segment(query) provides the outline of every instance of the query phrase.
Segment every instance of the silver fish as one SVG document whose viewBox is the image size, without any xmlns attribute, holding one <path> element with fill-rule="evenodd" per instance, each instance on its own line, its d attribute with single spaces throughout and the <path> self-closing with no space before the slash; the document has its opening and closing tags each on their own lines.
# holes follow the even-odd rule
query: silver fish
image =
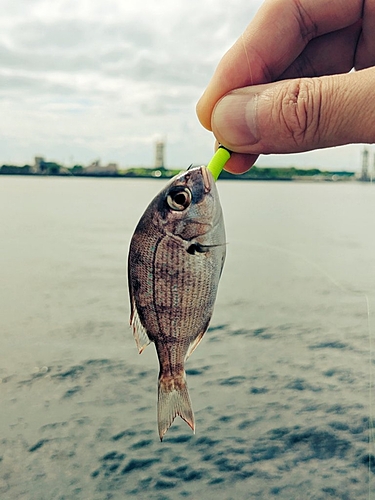
<svg viewBox="0 0 375 500">
<path fill-rule="evenodd" d="M 212 315 L 220 277 L 226 254 L 225 232 L 222 211 L 215 182 L 209 170 L 203 166 L 188 170 L 174 177 L 167 185 L 151 202 L 137 225 L 130 244 L 128 260 L 128 279 L 131 308 L 130 322 L 140 354 L 151 341 L 155 343 L 160 366 L 158 386 L 158 428 L 161 441 L 178 414 L 195 431 L 194 415 L 186 382 L 184 363 L 198 345 L 207 329 Z"/>
</svg>

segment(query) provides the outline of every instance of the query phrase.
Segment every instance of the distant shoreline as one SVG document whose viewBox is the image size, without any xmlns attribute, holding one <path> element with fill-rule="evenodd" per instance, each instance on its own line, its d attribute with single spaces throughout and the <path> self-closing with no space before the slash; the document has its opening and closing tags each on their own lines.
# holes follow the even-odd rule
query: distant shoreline
<svg viewBox="0 0 375 500">
<path fill-rule="evenodd" d="M 183 170 L 177 169 L 153 168 L 137 167 L 121 170 L 109 171 L 104 168 L 98 167 L 97 171 L 85 171 L 85 167 L 79 166 L 68 168 L 51 162 L 42 172 L 35 172 L 33 167 L 26 165 L 22 167 L 7 165 L 0 166 L 0 175 L 14 176 L 43 177 L 64 177 L 97 178 L 106 178 L 169 179 L 181 172 Z M 221 172 L 220 179 L 224 180 L 245 181 L 272 181 L 295 182 L 345 182 L 357 180 L 362 180 L 357 178 L 354 172 L 342 171 L 337 172 L 333 171 L 322 171 L 318 169 L 302 169 L 294 167 L 277 167 L 263 168 L 254 166 L 247 172 L 241 175 L 235 175 L 225 171 Z"/>
</svg>

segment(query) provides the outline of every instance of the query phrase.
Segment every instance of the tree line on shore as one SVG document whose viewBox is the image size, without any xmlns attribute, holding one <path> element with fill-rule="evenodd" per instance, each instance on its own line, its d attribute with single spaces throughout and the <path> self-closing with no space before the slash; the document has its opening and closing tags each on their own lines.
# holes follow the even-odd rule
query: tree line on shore
<svg viewBox="0 0 375 500">
<path fill-rule="evenodd" d="M 181 169 L 134 167 L 126 169 L 117 169 L 113 171 L 108 171 L 99 167 L 96 171 L 90 171 L 81 165 L 75 165 L 72 167 L 66 167 L 54 162 L 44 162 L 43 171 L 35 171 L 35 167 L 28 165 L 21 166 L 7 165 L 0 166 L 0 174 L 7 175 L 33 175 L 62 176 L 80 176 L 103 177 L 120 177 L 153 178 L 169 178 L 179 173 Z M 295 167 L 260 167 L 254 166 L 247 172 L 239 176 L 234 175 L 224 171 L 221 174 L 221 179 L 252 180 L 294 180 L 298 179 L 331 180 L 349 180 L 354 178 L 354 172 L 342 171 L 322 171 L 316 168 L 308 169 L 303 169 Z"/>
</svg>

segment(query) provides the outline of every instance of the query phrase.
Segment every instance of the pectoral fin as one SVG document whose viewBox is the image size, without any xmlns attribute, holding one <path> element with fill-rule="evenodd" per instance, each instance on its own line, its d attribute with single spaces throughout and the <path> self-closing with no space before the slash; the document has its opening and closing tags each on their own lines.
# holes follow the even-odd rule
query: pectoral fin
<svg viewBox="0 0 375 500">
<path fill-rule="evenodd" d="M 198 253 L 204 253 L 209 252 L 212 248 L 216 248 L 221 246 L 225 246 L 227 244 L 209 245 L 204 245 L 197 242 L 195 243 L 191 243 L 187 248 L 187 252 L 190 254 L 194 255 Z"/>
</svg>

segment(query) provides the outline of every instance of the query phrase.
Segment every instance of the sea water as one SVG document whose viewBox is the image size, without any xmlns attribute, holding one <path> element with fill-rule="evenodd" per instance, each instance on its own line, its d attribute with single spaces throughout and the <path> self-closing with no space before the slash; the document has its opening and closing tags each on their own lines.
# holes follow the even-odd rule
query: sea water
<svg viewBox="0 0 375 500">
<path fill-rule="evenodd" d="M 134 227 L 150 200 L 165 185 L 163 180 L 11 177 L 0 176 L 0 499 L 196 499 L 366 499 L 375 496 L 375 457 L 371 421 L 373 414 L 375 295 L 375 185 L 358 183 L 307 183 L 218 181 L 227 230 L 227 257 L 211 327 L 186 365 L 187 377 L 196 420 L 196 435 L 178 418 L 160 444 L 156 426 L 156 398 L 158 365 L 153 344 L 139 357 L 128 323 L 129 311 L 126 275 L 127 250 Z"/>
</svg>

